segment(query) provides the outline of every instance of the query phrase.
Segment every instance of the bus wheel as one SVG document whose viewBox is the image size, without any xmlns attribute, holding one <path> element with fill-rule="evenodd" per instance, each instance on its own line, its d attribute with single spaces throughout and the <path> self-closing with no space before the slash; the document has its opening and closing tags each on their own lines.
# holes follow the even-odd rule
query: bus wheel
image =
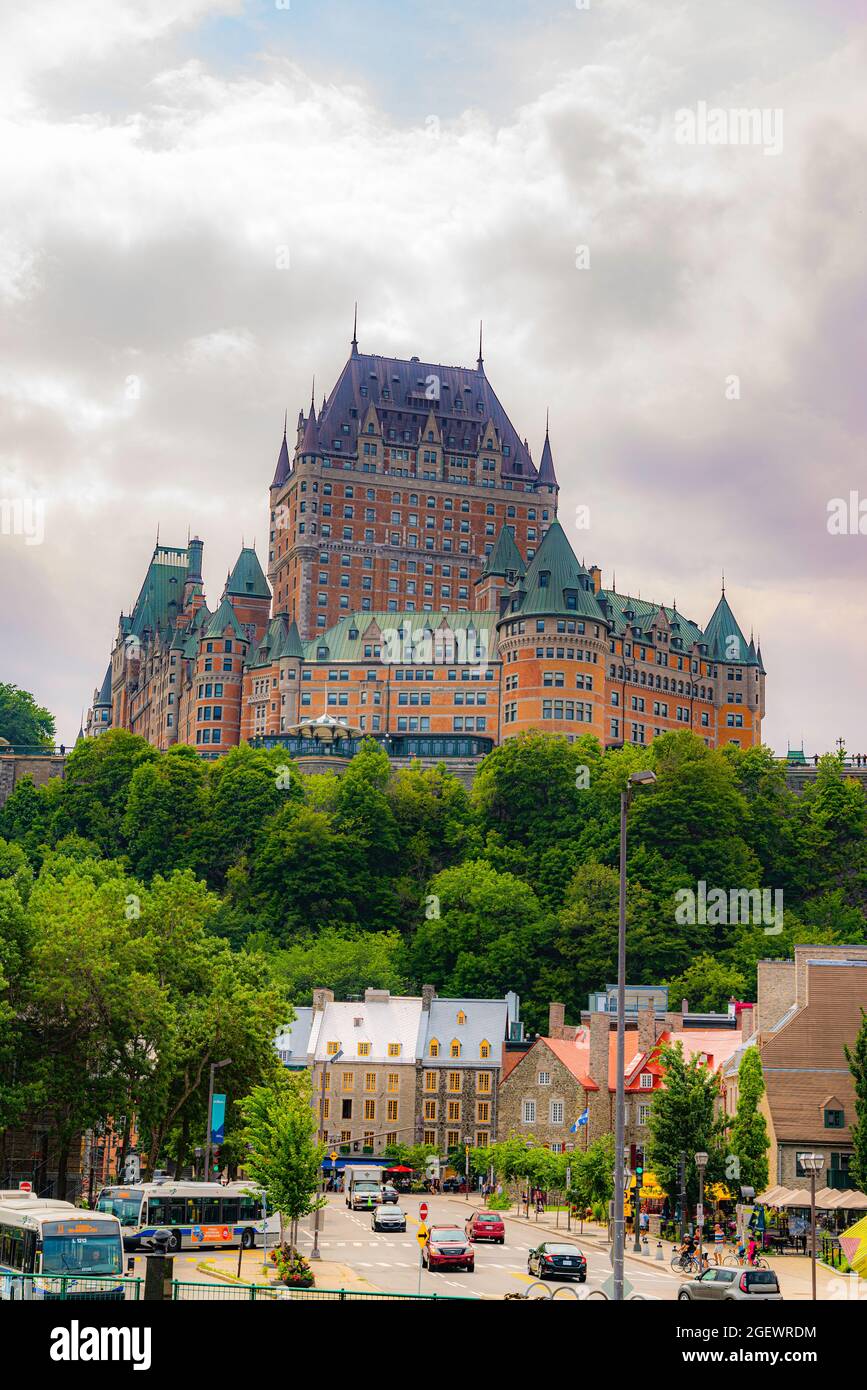
<svg viewBox="0 0 867 1390">
<path fill-rule="evenodd" d="M 181 1248 L 182 1242 L 180 1233 L 176 1231 L 172 1231 L 168 1241 L 168 1249 L 173 1252 L 178 1252 Z"/>
<path fill-rule="evenodd" d="M 253 1247 L 255 1242 L 255 1236 L 253 1230 L 250 1228 L 246 1228 L 242 1231 L 241 1240 L 241 1246 L 245 1249 L 249 1249 Z"/>
</svg>

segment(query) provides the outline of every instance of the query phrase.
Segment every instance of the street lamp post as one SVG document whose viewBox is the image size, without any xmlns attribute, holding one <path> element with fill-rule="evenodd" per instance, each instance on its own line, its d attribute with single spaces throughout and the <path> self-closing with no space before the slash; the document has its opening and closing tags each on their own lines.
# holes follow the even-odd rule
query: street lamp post
<svg viewBox="0 0 867 1390">
<path fill-rule="evenodd" d="M 338 1061 L 343 1055 L 342 1048 L 332 1055 L 323 1060 L 320 1097 L 320 1133 L 325 1139 L 325 1121 L 324 1116 L 327 1068 L 330 1064 Z M 320 1213 L 321 1208 L 317 1206 L 314 1213 L 314 1240 L 310 1255 L 310 1260 L 319 1260 L 321 1256 L 319 1245 Z M 323 1197 L 325 1188 L 325 1178 L 323 1173 L 321 1180 Z"/>
<path fill-rule="evenodd" d="M 655 783 L 655 774 L 650 770 L 634 773 L 629 777 L 626 789 L 621 793 L 620 816 L 620 871 L 619 894 L 616 1073 L 615 1134 L 613 1265 L 614 1301 L 624 1301 L 624 1243 L 625 1237 L 624 1204 L 625 1188 L 623 1162 L 625 1142 L 625 978 L 626 956 L 626 880 L 627 812 L 634 787 Z"/>
<path fill-rule="evenodd" d="M 210 1181 L 210 1168 L 212 1144 L 211 1133 L 213 1095 L 214 1091 L 214 1075 L 216 1070 L 230 1065 L 232 1058 L 210 1063 L 207 1117 L 206 1157 L 205 1180 Z"/>
<path fill-rule="evenodd" d="M 811 1222 L 811 1295 L 813 1302 L 817 1299 L 816 1278 L 816 1208 L 815 1204 L 816 1186 L 816 1175 L 824 1169 L 824 1155 L 819 1153 L 807 1153 L 798 1155 L 801 1165 L 810 1174 Z"/>
<path fill-rule="evenodd" d="M 698 1236 L 698 1253 L 700 1272 L 703 1265 L 702 1245 L 703 1233 L 704 1211 L 705 1179 L 705 1171 L 708 1161 L 708 1152 L 700 1151 L 695 1154 L 695 1160 L 699 1175 L 699 1206 L 697 1214 Z"/>
</svg>

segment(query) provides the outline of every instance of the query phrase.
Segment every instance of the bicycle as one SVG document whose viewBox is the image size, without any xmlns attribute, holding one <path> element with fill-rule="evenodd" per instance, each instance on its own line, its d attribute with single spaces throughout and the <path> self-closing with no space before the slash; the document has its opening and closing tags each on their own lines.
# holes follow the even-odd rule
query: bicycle
<svg viewBox="0 0 867 1390">
<path fill-rule="evenodd" d="M 762 1256 L 757 1254 L 752 1261 L 748 1261 L 746 1254 L 740 1256 L 735 1252 L 725 1256 L 723 1260 L 723 1265 L 730 1267 L 748 1267 L 759 1269 L 770 1269 L 768 1261 Z"/>
<path fill-rule="evenodd" d="M 670 1267 L 673 1271 L 691 1274 L 697 1274 L 701 1272 L 702 1267 L 697 1257 L 693 1255 L 683 1252 L 678 1252 L 672 1256 Z"/>
</svg>

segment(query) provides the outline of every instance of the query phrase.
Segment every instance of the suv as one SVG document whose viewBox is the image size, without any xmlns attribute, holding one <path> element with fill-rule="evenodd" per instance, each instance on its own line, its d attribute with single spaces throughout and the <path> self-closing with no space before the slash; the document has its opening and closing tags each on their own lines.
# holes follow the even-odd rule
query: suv
<svg viewBox="0 0 867 1390">
<path fill-rule="evenodd" d="M 486 1211 L 477 1211 L 468 1218 L 465 1225 L 466 1236 L 473 1241 L 482 1241 L 486 1240 L 503 1245 L 505 1241 L 505 1229 L 503 1220 L 497 1213 Z"/>
<path fill-rule="evenodd" d="M 783 1297 L 780 1291 L 776 1271 L 768 1269 L 713 1267 L 697 1278 L 684 1284 L 678 1292 L 678 1300 L 761 1300 L 782 1301 Z"/>
<path fill-rule="evenodd" d="M 431 1271 L 438 1268 L 464 1269 L 468 1272 L 474 1272 L 474 1249 L 472 1244 L 457 1226 L 432 1226 L 429 1230 L 422 1252 L 422 1263 Z"/>
</svg>

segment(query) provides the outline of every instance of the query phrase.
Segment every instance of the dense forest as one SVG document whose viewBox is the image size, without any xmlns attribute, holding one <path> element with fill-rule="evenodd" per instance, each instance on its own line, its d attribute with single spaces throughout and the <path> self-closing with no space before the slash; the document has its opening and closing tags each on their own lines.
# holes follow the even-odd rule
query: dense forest
<svg viewBox="0 0 867 1390">
<path fill-rule="evenodd" d="M 615 977 L 620 793 L 630 772 L 652 767 L 658 782 L 634 797 L 629 814 L 628 977 L 634 983 L 667 983 L 694 1008 L 724 1008 L 730 997 L 753 997 L 758 959 L 790 955 L 792 943 L 867 941 L 867 800 L 834 755 L 821 760 L 816 781 L 800 796 L 786 790 L 783 770 L 768 749 L 710 751 L 689 732 L 665 735 L 649 747 L 603 751 L 589 735 L 575 742 L 537 732 L 509 740 L 487 756 L 469 792 L 443 768 L 392 770 L 385 754 L 371 741 L 342 774 L 303 775 L 279 752 L 240 747 L 209 763 L 185 746 L 161 754 L 135 735 L 119 730 L 77 744 L 64 777 L 40 789 L 22 781 L 0 814 L 0 1133 L 37 1099 L 68 1114 L 68 1133 L 89 1116 L 136 1109 L 152 1147 L 186 1150 L 189 1132 L 203 1129 L 202 1070 L 215 1054 L 233 1057 L 234 1093 L 240 1095 L 268 1074 L 272 1031 L 321 984 L 343 997 L 373 986 L 406 992 L 431 981 L 441 994 L 498 996 L 516 989 L 530 1031 L 544 1029 L 550 999 L 563 1000 L 574 1019 L 589 993 Z M 710 890 L 768 888 L 783 895 L 779 925 L 727 921 L 683 923 L 676 894 L 703 881 Z"/>
</svg>

